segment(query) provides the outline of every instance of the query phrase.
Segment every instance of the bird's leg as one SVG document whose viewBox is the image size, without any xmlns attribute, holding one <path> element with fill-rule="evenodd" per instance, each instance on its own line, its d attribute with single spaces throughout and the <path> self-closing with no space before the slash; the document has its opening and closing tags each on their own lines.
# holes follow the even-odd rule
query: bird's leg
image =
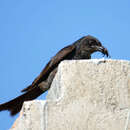
<svg viewBox="0 0 130 130">
<path fill-rule="evenodd" d="M 53 70 L 48 77 L 46 81 L 42 81 L 38 86 L 40 87 L 40 89 L 44 91 L 49 89 L 51 85 L 57 71 L 57 68 Z"/>
<path fill-rule="evenodd" d="M 47 79 L 48 84 L 51 86 L 53 80 L 57 72 L 57 68 L 59 67 L 56 68 L 52 71 Z"/>
<path fill-rule="evenodd" d="M 44 81 L 42 82 L 37 86 L 41 87 L 39 88 L 44 91 L 49 89 L 50 87 L 48 83 L 49 82 Z"/>
</svg>

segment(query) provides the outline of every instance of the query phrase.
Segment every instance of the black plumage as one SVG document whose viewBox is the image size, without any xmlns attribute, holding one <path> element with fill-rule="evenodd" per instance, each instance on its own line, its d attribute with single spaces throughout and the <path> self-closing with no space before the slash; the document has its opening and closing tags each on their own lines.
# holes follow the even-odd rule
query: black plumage
<svg viewBox="0 0 130 130">
<path fill-rule="evenodd" d="M 62 61 L 65 60 L 71 60 L 76 59 L 74 60 L 83 59 L 91 59 L 91 54 L 97 51 L 98 51 L 102 53 L 108 57 L 109 56 L 108 52 L 106 48 L 102 46 L 101 42 L 96 38 L 92 36 L 88 35 L 88 36 L 83 37 L 78 40 L 72 44 L 62 49 L 50 60 L 37 78 L 33 81 L 31 85 L 21 91 L 25 93 L 18 97 L 8 102 L 1 104 L 0 105 L 0 111 L 5 110 L 6 110 L 10 111 L 11 115 L 14 115 L 18 113 L 21 109 L 24 102 L 25 101 L 33 100 L 49 89 L 57 71 L 58 64 Z"/>
</svg>

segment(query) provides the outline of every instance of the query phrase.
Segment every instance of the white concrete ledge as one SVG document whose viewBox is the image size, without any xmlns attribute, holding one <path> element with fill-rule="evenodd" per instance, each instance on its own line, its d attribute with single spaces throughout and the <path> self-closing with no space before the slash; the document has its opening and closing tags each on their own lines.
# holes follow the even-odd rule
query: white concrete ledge
<svg viewBox="0 0 130 130">
<path fill-rule="evenodd" d="M 67 61 L 63 61 L 59 66 L 58 71 L 54 80 L 53 81 L 51 88 L 48 93 L 47 100 L 45 101 L 36 101 L 26 102 L 23 107 L 19 118 L 13 126 L 12 130 L 130 130 L 130 61 L 116 60 L 98 60 L 87 60 Z"/>
</svg>

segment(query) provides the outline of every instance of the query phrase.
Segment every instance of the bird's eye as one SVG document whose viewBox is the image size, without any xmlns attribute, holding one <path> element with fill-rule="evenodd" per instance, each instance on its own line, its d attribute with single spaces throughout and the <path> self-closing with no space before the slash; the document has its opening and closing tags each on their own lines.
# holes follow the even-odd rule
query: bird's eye
<svg viewBox="0 0 130 130">
<path fill-rule="evenodd" d="M 90 40 L 89 43 L 90 46 L 95 45 L 96 45 L 96 41 L 94 40 Z"/>
</svg>

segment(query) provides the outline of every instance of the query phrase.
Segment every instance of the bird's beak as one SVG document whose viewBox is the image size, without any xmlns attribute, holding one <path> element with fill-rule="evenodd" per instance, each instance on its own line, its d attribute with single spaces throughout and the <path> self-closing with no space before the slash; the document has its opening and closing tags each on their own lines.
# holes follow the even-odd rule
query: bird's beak
<svg viewBox="0 0 130 130">
<path fill-rule="evenodd" d="M 108 56 L 106 57 L 110 57 L 110 56 L 107 49 L 105 47 L 101 46 L 95 46 L 93 47 L 95 51 L 98 51 L 102 53 L 102 54 Z"/>
</svg>

